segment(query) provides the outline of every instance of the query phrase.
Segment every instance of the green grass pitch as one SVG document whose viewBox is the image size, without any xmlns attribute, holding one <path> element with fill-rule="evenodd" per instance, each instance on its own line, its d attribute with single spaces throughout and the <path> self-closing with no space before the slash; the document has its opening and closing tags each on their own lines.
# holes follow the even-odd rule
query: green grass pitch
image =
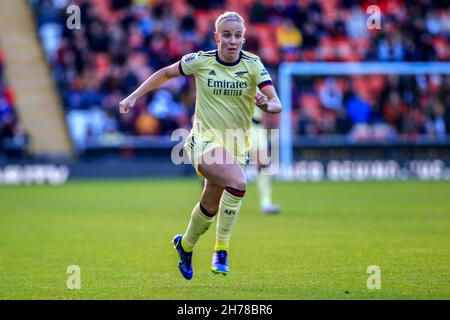
<svg viewBox="0 0 450 320">
<path fill-rule="evenodd" d="M 200 187 L 197 180 L 172 180 L 78 181 L 61 186 L 0 186 L 0 299 L 278 299 L 450 299 L 450 182 L 369 182 L 275 183 L 274 199 L 283 206 L 283 213 L 274 217 L 259 213 L 255 184 L 250 184 L 232 238 L 230 256 L 230 275 L 214 275 L 209 268 L 214 241 L 215 227 L 211 227 L 200 240 L 194 252 L 194 279 L 185 281 L 177 270 L 177 255 L 170 243 L 173 235 L 184 232 L 192 209 L 199 197 Z M 66 285 L 68 265 L 78 265 L 81 270 L 81 290 L 69 290 Z M 372 291 L 367 286 L 369 265 L 379 266 L 381 271 L 381 289 Z"/>
</svg>

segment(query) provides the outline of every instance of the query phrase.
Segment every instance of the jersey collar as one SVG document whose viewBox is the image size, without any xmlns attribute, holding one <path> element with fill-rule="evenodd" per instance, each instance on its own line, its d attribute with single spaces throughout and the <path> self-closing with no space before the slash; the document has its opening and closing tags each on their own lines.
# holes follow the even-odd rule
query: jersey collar
<svg viewBox="0 0 450 320">
<path fill-rule="evenodd" d="M 237 65 L 240 61 L 242 56 L 242 51 L 240 51 L 239 57 L 235 62 L 229 63 L 224 61 L 219 58 L 218 54 L 218 50 L 216 50 L 216 61 L 221 64 L 225 66 L 233 66 Z"/>
</svg>

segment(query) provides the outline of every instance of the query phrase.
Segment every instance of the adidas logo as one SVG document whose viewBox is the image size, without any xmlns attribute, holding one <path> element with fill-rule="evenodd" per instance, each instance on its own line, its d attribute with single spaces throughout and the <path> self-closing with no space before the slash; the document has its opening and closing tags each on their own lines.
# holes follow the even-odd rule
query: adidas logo
<svg viewBox="0 0 450 320">
<path fill-rule="evenodd" d="M 209 73 L 209 75 L 216 75 L 215 71 L 213 70 L 212 69 Z"/>
</svg>

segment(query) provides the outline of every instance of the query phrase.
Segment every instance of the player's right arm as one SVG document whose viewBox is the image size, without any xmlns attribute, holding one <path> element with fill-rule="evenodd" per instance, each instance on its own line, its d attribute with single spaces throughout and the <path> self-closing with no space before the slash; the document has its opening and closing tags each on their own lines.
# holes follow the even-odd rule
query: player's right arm
<svg viewBox="0 0 450 320">
<path fill-rule="evenodd" d="M 127 97 L 120 102 L 119 105 L 120 113 L 124 114 L 129 112 L 130 108 L 134 107 L 136 100 L 147 93 L 158 88 L 163 84 L 170 79 L 181 76 L 179 63 L 182 63 L 179 61 L 171 65 L 163 68 L 154 73 L 148 78 L 132 93 Z"/>
</svg>

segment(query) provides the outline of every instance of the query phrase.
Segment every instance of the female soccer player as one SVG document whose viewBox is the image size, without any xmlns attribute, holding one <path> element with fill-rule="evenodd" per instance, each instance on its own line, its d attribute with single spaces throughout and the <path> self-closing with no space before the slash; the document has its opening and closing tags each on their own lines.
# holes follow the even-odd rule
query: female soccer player
<svg viewBox="0 0 450 320">
<path fill-rule="evenodd" d="M 196 79 L 196 107 L 193 126 L 186 140 L 184 147 L 198 175 L 205 177 L 205 185 L 199 202 L 194 207 L 185 233 L 174 237 L 172 242 L 179 255 L 179 270 L 186 279 L 191 279 L 193 275 L 192 258 L 193 249 L 201 235 L 205 233 L 217 214 L 216 240 L 211 268 L 214 273 L 228 274 L 229 270 L 227 258 L 231 233 L 239 213 L 246 186 L 246 178 L 243 169 L 247 161 L 250 139 L 248 134 L 255 105 L 267 113 L 280 113 L 281 105 L 272 83 L 270 76 L 257 56 L 242 50 L 245 31 L 244 21 L 240 15 L 234 12 L 225 12 L 216 19 L 215 27 L 216 50 L 187 54 L 178 62 L 157 71 L 132 93 L 120 103 L 120 113 L 127 113 L 137 99 L 146 93 L 157 88 L 169 79 L 183 75 L 194 75 Z M 256 93 L 257 86 L 261 92 Z"/>
</svg>

